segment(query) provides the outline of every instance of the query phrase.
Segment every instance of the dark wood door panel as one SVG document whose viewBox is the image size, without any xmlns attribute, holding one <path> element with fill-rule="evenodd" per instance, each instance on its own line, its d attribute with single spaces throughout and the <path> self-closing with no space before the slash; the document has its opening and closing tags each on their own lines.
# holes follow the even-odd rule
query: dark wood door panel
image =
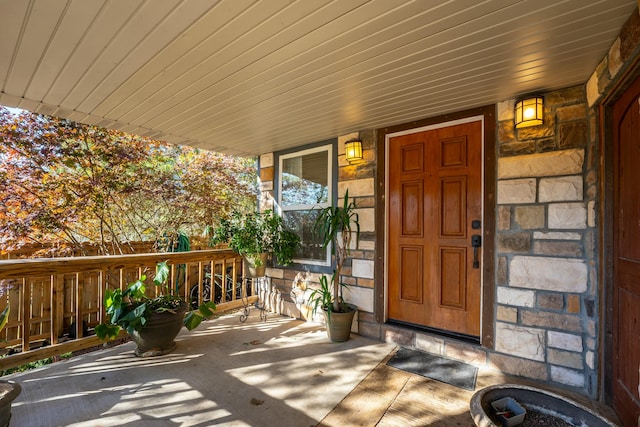
<svg viewBox="0 0 640 427">
<path fill-rule="evenodd" d="M 473 267 L 473 251 L 471 247 L 472 220 L 481 218 L 482 182 L 482 127 L 479 121 L 390 138 L 389 146 L 389 171 L 388 262 L 387 291 L 388 299 L 387 314 L 390 319 L 479 337 L 480 325 L 480 269 Z"/>
<path fill-rule="evenodd" d="M 613 111 L 614 128 L 613 153 L 613 213 L 614 242 L 613 249 L 613 404 L 624 426 L 636 426 L 640 416 L 640 245 L 640 192 L 636 189 L 640 178 L 640 107 L 640 80 L 636 80 L 620 99 L 615 103 Z"/>
</svg>

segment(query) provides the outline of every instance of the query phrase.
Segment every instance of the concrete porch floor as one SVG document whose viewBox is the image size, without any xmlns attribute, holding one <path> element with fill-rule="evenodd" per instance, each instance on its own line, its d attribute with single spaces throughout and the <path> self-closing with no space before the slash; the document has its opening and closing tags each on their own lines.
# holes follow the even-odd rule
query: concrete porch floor
<svg viewBox="0 0 640 427">
<path fill-rule="evenodd" d="M 195 332 L 183 332 L 177 339 L 178 346 L 174 354 L 141 360 L 133 355 L 135 344 L 129 343 L 79 356 L 35 370 L 6 377 L 20 383 L 24 390 L 13 405 L 12 427 L 83 426 L 297 426 L 420 426 L 431 425 L 454 426 L 473 426 L 468 404 L 473 393 L 386 366 L 385 362 L 396 350 L 395 345 L 378 342 L 355 335 L 346 343 L 330 343 L 322 326 L 273 315 L 265 323 L 261 321 L 254 308 L 246 323 L 239 323 L 239 314 L 228 314 L 204 323 Z M 483 367 L 479 373 L 477 389 L 493 384 L 516 381 Z"/>
</svg>

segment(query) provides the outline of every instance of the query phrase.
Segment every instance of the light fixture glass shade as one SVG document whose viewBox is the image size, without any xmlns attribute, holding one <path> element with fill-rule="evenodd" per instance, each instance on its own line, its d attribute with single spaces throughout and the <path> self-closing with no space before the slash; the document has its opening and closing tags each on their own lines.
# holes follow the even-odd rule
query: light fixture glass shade
<svg viewBox="0 0 640 427">
<path fill-rule="evenodd" d="M 349 141 L 345 143 L 345 154 L 346 160 L 350 162 L 362 160 L 363 159 L 363 155 L 362 142 L 358 140 L 352 140 L 354 141 Z"/>
<path fill-rule="evenodd" d="M 517 102 L 515 106 L 515 127 L 519 128 L 542 125 L 543 123 L 543 98 L 539 96 L 524 99 Z"/>
</svg>

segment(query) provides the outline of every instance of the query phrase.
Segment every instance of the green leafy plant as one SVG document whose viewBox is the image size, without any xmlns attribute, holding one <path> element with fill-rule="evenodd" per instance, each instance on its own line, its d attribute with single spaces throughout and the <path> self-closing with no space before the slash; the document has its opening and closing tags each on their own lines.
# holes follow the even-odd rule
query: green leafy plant
<svg viewBox="0 0 640 427">
<path fill-rule="evenodd" d="M 320 288 L 314 289 L 309 296 L 309 300 L 313 313 L 315 314 L 319 308 L 327 312 L 330 318 L 330 313 L 334 311 L 334 293 L 332 290 L 332 286 L 334 282 L 335 271 L 331 277 L 331 286 L 327 275 L 323 275 L 319 277 Z M 341 309 L 336 311 L 340 312 L 344 312 L 348 310 L 348 308 L 341 295 L 338 298 L 338 303 Z M 340 283 L 340 288 L 348 288 L 348 284 Z"/>
<path fill-rule="evenodd" d="M 152 283 L 160 289 L 160 294 L 153 298 L 146 297 L 146 276 L 142 275 L 139 279 L 129 285 L 124 291 L 120 289 L 108 289 L 105 294 L 105 306 L 109 321 L 96 326 L 95 331 L 97 336 L 101 339 L 115 339 L 122 328 L 129 333 L 143 329 L 149 318 L 154 313 L 160 313 L 167 312 L 177 314 L 180 307 L 187 304 L 182 298 L 170 292 L 168 281 L 170 270 L 166 262 L 159 262 L 156 267 L 156 273 Z M 203 320 L 212 316 L 216 307 L 214 302 L 210 301 L 202 304 L 196 309 L 187 312 L 183 321 L 185 327 L 189 330 L 196 328 Z"/>
<path fill-rule="evenodd" d="M 322 238 L 322 245 L 325 250 L 331 244 L 331 253 L 336 265 L 332 278 L 333 286 L 331 291 L 326 281 L 326 276 L 321 277 L 321 287 L 315 299 L 320 298 L 321 305 L 326 311 L 343 312 L 351 310 L 342 298 L 342 289 L 345 285 L 340 283 L 340 275 L 344 262 L 350 255 L 352 239 L 355 229 L 356 245 L 359 240 L 360 231 L 359 218 L 355 201 L 349 201 L 348 190 L 344 197 L 342 206 L 330 206 L 321 210 L 314 224 L 314 232 Z M 322 278 L 326 282 L 324 288 Z M 312 300 L 312 304 L 319 304 Z"/>
<path fill-rule="evenodd" d="M 221 220 L 220 225 L 212 232 L 211 245 L 227 243 L 234 251 L 253 262 L 255 266 L 261 266 L 260 254 L 271 254 L 280 265 L 288 265 L 292 263 L 294 255 L 300 243 L 300 237 L 285 226 L 283 218 L 272 211 L 268 210 L 262 213 L 254 212 L 246 214 L 234 211 L 230 218 Z"/>
</svg>

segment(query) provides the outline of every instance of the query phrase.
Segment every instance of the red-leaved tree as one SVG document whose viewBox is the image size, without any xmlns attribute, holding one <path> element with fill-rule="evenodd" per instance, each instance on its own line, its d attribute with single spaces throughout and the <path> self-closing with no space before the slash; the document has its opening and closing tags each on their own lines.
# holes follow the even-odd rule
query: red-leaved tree
<svg viewBox="0 0 640 427">
<path fill-rule="evenodd" d="M 173 145 L 117 131 L 24 112 L 17 116 L 0 106 L 0 227 L 0 251 L 14 251 L 26 245 L 40 245 L 47 250 L 39 256 L 74 252 L 83 254 L 89 246 L 101 254 L 117 254 L 130 251 L 125 247 L 131 242 L 152 241 L 165 234 L 178 231 L 195 237 L 209 226 L 214 226 L 233 210 L 255 209 L 256 196 L 256 167 L 254 159 L 237 158 L 207 151 Z"/>
</svg>

